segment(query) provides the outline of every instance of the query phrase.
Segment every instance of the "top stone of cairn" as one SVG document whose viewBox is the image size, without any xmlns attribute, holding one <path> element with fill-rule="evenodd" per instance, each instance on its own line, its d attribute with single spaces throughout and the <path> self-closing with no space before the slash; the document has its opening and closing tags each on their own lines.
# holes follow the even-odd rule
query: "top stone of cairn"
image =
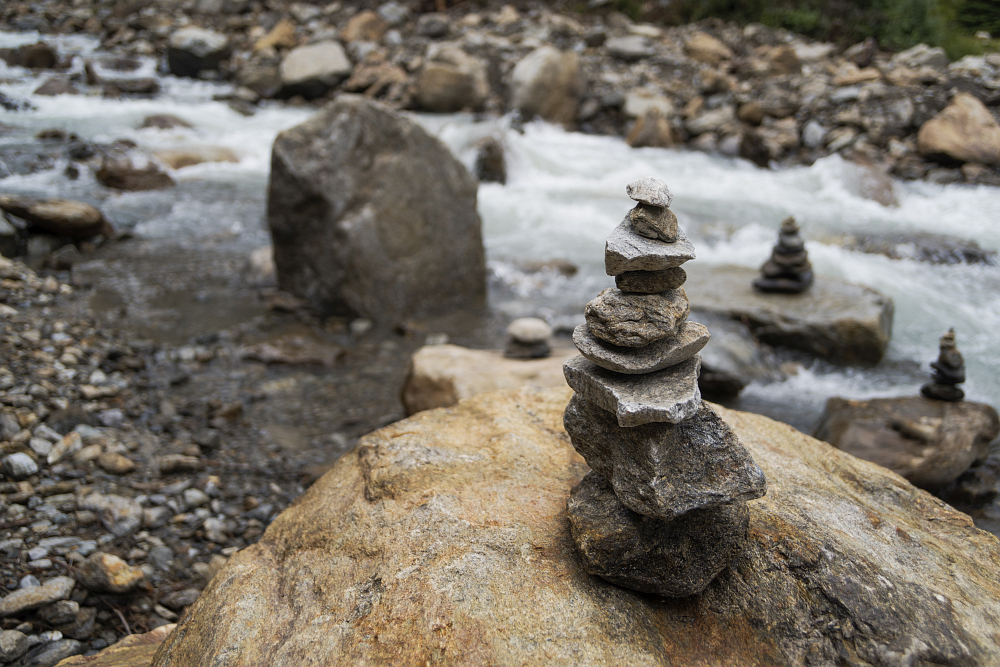
<svg viewBox="0 0 1000 667">
<path fill-rule="evenodd" d="M 650 177 L 644 177 L 630 183 L 626 188 L 627 193 L 630 198 L 641 203 L 657 207 L 665 208 L 669 207 L 672 201 L 673 197 L 666 183 L 658 179 Z"/>
</svg>

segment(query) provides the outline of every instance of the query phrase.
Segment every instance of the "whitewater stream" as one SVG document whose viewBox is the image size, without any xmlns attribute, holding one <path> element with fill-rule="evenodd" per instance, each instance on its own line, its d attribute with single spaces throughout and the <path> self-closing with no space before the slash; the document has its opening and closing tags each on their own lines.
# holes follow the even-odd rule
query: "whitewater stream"
<svg viewBox="0 0 1000 667">
<path fill-rule="evenodd" d="M 885 359 L 874 369 L 854 369 L 807 361 L 785 381 L 749 385 L 734 406 L 770 414 L 810 431 L 828 396 L 864 398 L 915 394 L 927 377 L 940 334 L 953 325 L 967 366 L 966 397 L 1000 407 L 1000 266 L 977 264 L 936 265 L 843 249 L 838 239 L 855 232 L 931 232 L 976 241 L 985 249 L 1000 249 L 1000 188 L 895 182 L 899 207 L 887 208 L 859 194 L 857 166 L 832 156 L 809 166 L 770 171 L 748 162 L 682 150 L 631 149 L 619 138 L 582 135 L 541 123 L 527 123 L 522 133 L 511 130 L 506 119 L 479 121 L 466 115 L 416 117 L 471 168 L 477 140 L 491 133 L 501 138 L 508 152 L 507 185 L 483 184 L 479 190 L 479 206 L 491 276 L 490 304 L 499 322 L 523 315 L 541 315 L 563 330 L 582 320 L 582 305 L 614 281 L 603 272 L 603 241 L 633 203 L 624 194 L 625 183 L 649 174 L 666 180 L 675 196 L 673 207 L 704 265 L 734 264 L 756 268 L 768 257 L 781 219 L 792 214 L 800 223 L 818 279 L 828 276 L 866 285 L 891 297 L 895 304 L 892 342 Z M 314 109 L 266 105 L 249 118 L 213 98 L 231 91 L 227 85 L 161 76 L 163 93 L 153 100 L 105 99 L 93 95 L 38 97 L 31 93 L 46 76 L 0 65 L 0 90 L 10 97 L 31 101 L 32 111 L 0 111 L 0 124 L 14 128 L 0 134 L 0 146 L 30 145 L 36 132 L 57 127 L 96 143 L 128 138 L 145 149 L 222 146 L 237 152 L 240 162 L 203 164 L 174 171 L 177 188 L 161 191 L 113 194 L 85 173 L 71 181 L 58 161 L 50 170 L 0 177 L 0 192 L 78 199 L 96 203 L 119 230 L 130 230 L 141 240 L 193 246 L 208 242 L 243 255 L 268 242 L 264 213 L 271 143 L 278 132 L 308 119 Z M 146 115 L 171 113 L 192 123 L 193 129 L 137 129 Z M 575 276 L 523 270 L 526 261 L 564 259 L 580 267 Z M 96 45 L 85 38 L 53 39 L 61 53 L 89 54 Z M 0 33 L 0 47 L 35 42 L 38 35 Z M 141 73 L 155 73 L 155 62 L 145 62 Z M 82 72 L 82 57 L 73 66 Z"/>
</svg>

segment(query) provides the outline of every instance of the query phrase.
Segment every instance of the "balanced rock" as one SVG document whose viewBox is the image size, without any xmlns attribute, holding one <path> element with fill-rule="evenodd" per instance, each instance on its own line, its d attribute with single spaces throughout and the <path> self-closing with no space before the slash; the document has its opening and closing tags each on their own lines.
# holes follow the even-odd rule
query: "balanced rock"
<svg viewBox="0 0 1000 667">
<path fill-rule="evenodd" d="M 698 323 L 685 321 L 679 327 L 676 336 L 664 338 L 642 347 L 624 347 L 613 345 L 602 340 L 591 333 L 587 324 L 580 325 L 574 330 L 573 341 L 582 355 L 602 368 L 626 374 L 645 374 L 661 370 L 680 363 L 691 358 L 705 347 L 710 338 L 709 329 Z"/>
<path fill-rule="evenodd" d="M 684 284 L 687 278 L 684 268 L 676 267 L 659 271 L 629 271 L 615 276 L 616 287 L 623 292 L 628 292 L 648 294 L 657 293 L 679 288 Z"/>
<path fill-rule="evenodd" d="M 799 234 L 799 227 L 793 217 L 788 217 L 782 222 L 778 242 L 774 247 L 770 258 L 761 268 L 761 276 L 753 281 L 753 287 L 759 291 L 796 294 L 804 291 L 812 285 L 814 277 L 803 240 Z"/>
<path fill-rule="evenodd" d="M 614 288 L 607 288 L 585 306 L 585 317 L 591 334 L 613 345 L 629 347 L 641 347 L 676 334 L 678 328 L 687 318 L 690 306 L 682 288 L 654 294 L 638 294 L 624 293 Z"/>
<path fill-rule="evenodd" d="M 665 597 L 686 597 L 699 594 L 725 568 L 745 544 L 749 520 L 748 504 L 740 502 L 691 511 L 670 521 L 643 515 L 632 511 L 620 501 L 610 484 L 598 473 L 590 471 L 572 492 L 566 509 L 573 537 L 587 572 L 624 587 Z"/>
<path fill-rule="evenodd" d="M 930 364 L 933 369 L 931 382 L 921 386 L 921 394 L 928 398 L 953 402 L 961 401 L 964 397 L 964 391 L 957 386 L 965 381 L 964 361 L 956 345 L 954 328 L 942 336 L 939 343 L 939 358 Z"/>
<path fill-rule="evenodd" d="M 485 263 L 480 220 L 476 210 L 477 182 L 441 142 L 411 120 L 379 104 L 355 96 L 343 95 L 305 123 L 279 134 L 274 143 L 268 203 L 268 220 L 273 239 L 278 281 L 282 289 L 312 302 L 326 313 L 361 316 L 379 322 L 396 323 L 406 318 L 457 309 L 479 308 L 485 303 Z"/>
<path fill-rule="evenodd" d="M 656 239 L 668 243 L 672 243 L 678 240 L 678 228 L 677 217 L 668 209 L 673 197 L 666 184 L 658 179 L 646 177 L 629 184 L 626 188 L 628 196 L 639 203 L 630 211 L 627 218 L 636 233 L 650 239 Z"/>
<path fill-rule="evenodd" d="M 677 238 L 672 244 L 644 237 L 634 231 L 630 220 L 626 218 L 612 233 L 607 240 L 605 251 L 605 268 L 608 275 L 615 276 L 632 271 L 658 271 L 678 267 L 687 261 L 695 259 L 694 247 L 679 228 Z"/>
<path fill-rule="evenodd" d="M 701 404 L 701 397 L 697 380 L 700 367 L 700 356 L 695 356 L 674 366 L 652 373 L 641 375 L 625 375 L 604 369 L 580 355 L 565 362 L 563 368 L 567 383 L 586 400 L 614 414 L 620 426 L 633 427 L 653 422 L 677 423 L 696 415 Z"/>
<path fill-rule="evenodd" d="M 765 494 L 766 483 L 762 472 L 730 429 L 707 404 L 701 403 L 696 415 L 677 424 L 653 423 L 623 428 L 612 413 L 592 404 L 577 392 L 565 410 L 564 425 L 576 449 L 593 469 L 610 482 L 618 499 L 634 512 L 670 521 L 688 512 L 757 499 Z"/>
</svg>

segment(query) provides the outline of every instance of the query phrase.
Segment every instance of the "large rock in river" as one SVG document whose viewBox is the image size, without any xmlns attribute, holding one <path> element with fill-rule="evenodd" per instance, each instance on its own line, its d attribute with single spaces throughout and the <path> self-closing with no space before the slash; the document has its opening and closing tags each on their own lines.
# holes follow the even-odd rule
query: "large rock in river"
<svg viewBox="0 0 1000 667">
<path fill-rule="evenodd" d="M 970 162 L 990 165 L 1000 162 L 1000 126 L 986 106 L 975 97 L 967 93 L 958 93 L 949 105 L 936 116 L 924 123 L 918 133 L 918 150 L 924 156 L 947 161 Z"/>
<path fill-rule="evenodd" d="M 391 324 L 413 317 L 459 308 L 481 307 L 485 300 L 485 263 L 480 220 L 476 210 L 477 182 L 446 146 L 408 118 L 361 97 L 345 95 L 308 121 L 278 135 L 273 146 L 268 212 L 279 284 L 283 289 L 308 300 L 327 313 L 356 315 Z"/>
<path fill-rule="evenodd" d="M 803 350 L 838 363 L 875 364 L 882 358 L 890 342 L 893 308 L 891 299 L 869 288 L 824 277 L 818 277 L 810 290 L 800 294 L 763 294 L 752 289 L 752 281 L 759 275 L 756 270 L 735 266 L 700 267 L 689 265 L 687 282 L 683 285 L 693 309 L 715 312 L 747 323 L 757 338 L 765 343 Z"/>
<path fill-rule="evenodd" d="M 829 398 L 815 436 L 848 453 L 891 469 L 921 488 L 938 490 L 955 480 L 970 467 L 987 459 L 991 442 L 1000 432 L 1000 420 L 995 409 L 988 405 L 969 401 L 947 402 L 915 396 L 909 397 L 874 399 L 865 401 Z"/>
<path fill-rule="evenodd" d="M 537 116 L 550 121 L 569 125 L 574 123 L 584 85 L 577 54 L 573 52 L 563 52 L 553 46 L 546 45 L 537 48 L 519 61 L 512 71 L 510 88 L 511 106 L 521 111 L 525 118 Z"/>
<path fill-rule="evenodd" d="M 765 417 L 716 408 L 768 477 L 768 495 L 750 504 L 747 547 L 700 596 L 668 600 L 621 588 L 586 574 L 571 538 L 566 506 L 570 490 L 588 471 L 560 424 L 569 389 L 542 392 L 514 391 L 477 396 L 452 408 L 425 412 L 368 435 L 271 525 L 260 542 L 234 555 L 156 653 L 154 667 L 224 664 L 228 667 L 385 664 L 518 665 L 981 665 L 996 664 L 996 638 L 1000 632 L 1000 543 L 963 514 L 883 468 L 855 458 Z"/>
<path fill-rule="evenodd" d="M 99 209 L 84 202 L 61 199 L 39 199 L 14 195 L 0 195 L 0 209 L 25 220 L 38 230 L 59 236 L 69 237 L 75 239 L 87 239 L 100 234 L 109 238 L 114 235 L 114 230 Z"/>
</svg>

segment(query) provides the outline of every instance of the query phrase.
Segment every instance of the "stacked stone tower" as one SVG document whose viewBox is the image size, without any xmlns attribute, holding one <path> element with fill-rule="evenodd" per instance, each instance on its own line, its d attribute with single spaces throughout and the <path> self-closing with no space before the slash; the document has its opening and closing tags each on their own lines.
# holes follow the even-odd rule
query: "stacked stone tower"
<svg viewBox="0 0 1000 667">
<path fill-rule="evenodd" d="M 770 258 L 761 266 L 761 276 L 754 280 L 753 287 L 762 292 L 789 293 L 801 293 L 810 287 L 814 280 L 814 276 L 803 239 L 800 235 L 800 228 L 793 217 L 788 217 L 781 224 L 778 242 L 773 248 Z"/>
<path fill-rule="evenodd" d="M 573 536 L 587 571 L 614 583 L 645 592 L 680 598 L 701 592 L 735 556 L 745 542 L 749 516 L 746 502 L 765 495 L 765 476 L 728 426 L 701 398 L 698 386 L 700 352 L 710 337 L 704 325 L 686 321 L 690 307 L 682 286 L 687 278 L 681 265 L 696 255 L 669 208 L 672 197 L 665 183 L 646 177 L 627 186 L 629 196 L 638 202 L 607 240 L 605 259 L 607 273 L 615 277 L 617 288 L 605 290 L 585 307 L 586 323 L 575 330 L 573 340 L 582 354 L 564 363 L 564 374 L 575 393 L 564 415 L 564 424 L 574 446 L 593 469 L 572 492 L 568 508 Z"/>
<path fill-rule="evenodd" d="M 955 332 L 953 327 L 940 338 L 938 359 L 930 364 L 933 369 L 931 376 L 931 382 L 924 384 L 921 388 L 921 394 L 928 398 L 951 402 L 956 402 L 964 400 L 964 391 L 958 385 L 965 381 L 964 360 L 956 344 Z"/>
</svg>

